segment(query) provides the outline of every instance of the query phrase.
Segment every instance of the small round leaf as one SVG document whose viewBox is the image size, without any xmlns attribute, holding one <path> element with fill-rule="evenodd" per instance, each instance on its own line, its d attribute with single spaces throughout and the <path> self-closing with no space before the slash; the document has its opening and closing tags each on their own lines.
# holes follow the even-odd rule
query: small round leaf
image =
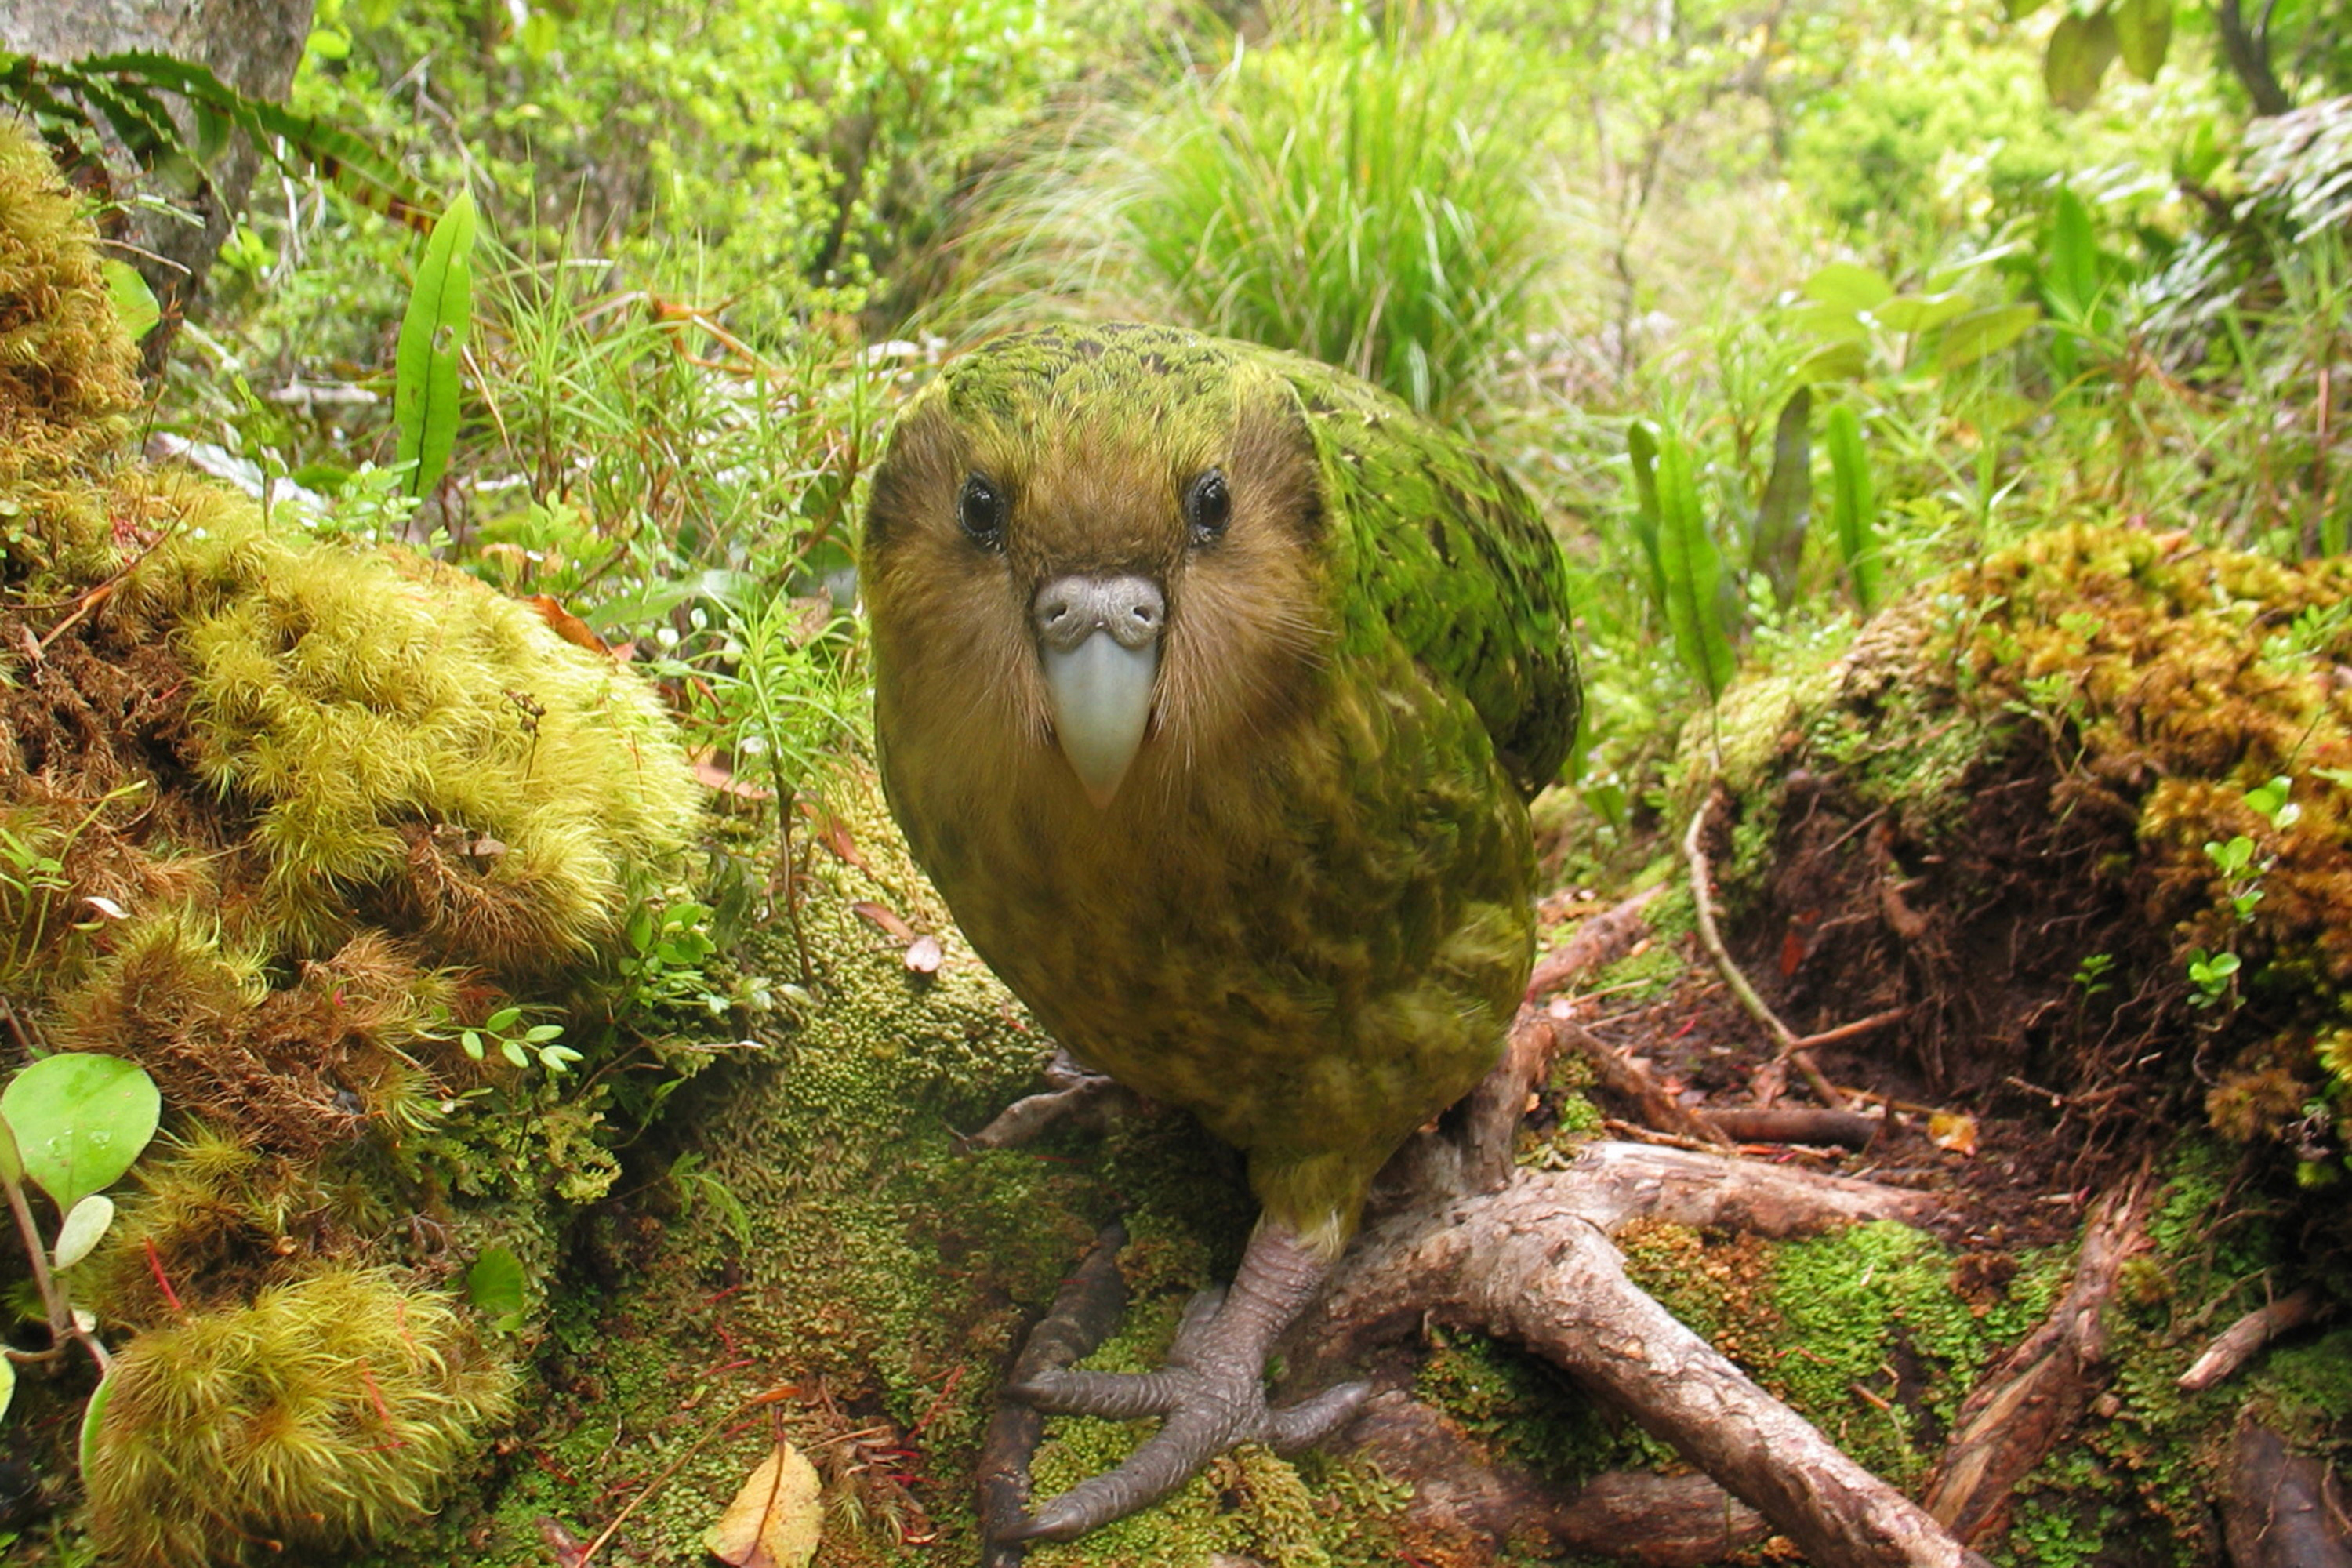
<svg viewBox="0 0 2352 1568">
<path fill-rule="evenodd" d="M 87 1257 L 110 1228 L 115 1216 L 115 1205 L 102 1194 L 93 1194 L 79 1199 L 64 1216 L 53 1251 L 55 1267 L 61 1270 L 70 1268 Z"/>
<path fill-rule="evenodd" d="M 65 1053 L 33 1062 L 16 1074 L 0 1094 L 0 1110 L 14 1131 L 23 1172 L 63 1210 L 112 1183 L 127 1172 L 156 1131 L 160 1112 L 160 1093 L 142 1068 L 123 1058 L 90 1053 Z"/>
</svg>

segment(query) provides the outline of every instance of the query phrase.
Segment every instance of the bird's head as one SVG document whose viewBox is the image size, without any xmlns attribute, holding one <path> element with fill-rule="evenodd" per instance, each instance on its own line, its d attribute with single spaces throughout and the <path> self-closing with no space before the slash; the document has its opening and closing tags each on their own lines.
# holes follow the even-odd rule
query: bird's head
<svg viewBox="0 0 2352 1568">
<path fill-rule="evenodd" d="M 1328 633 L 1326 541 L 1315 448 L 1297 394 L 1259 357 L 1172 328 L 1095 327 L 1041 330 L 1000 340 L 962 357 L 908 407 L 875 476 L 859 571 L 876 643 L 878 721 L 893 761 L 951 768 L 969 789 L 1033 791 L 1055 779 L 1102 808 L 1173 781 L 1275 725 L 1305 700 L 1300 676 L 1318 660 Z"/>
</svg>

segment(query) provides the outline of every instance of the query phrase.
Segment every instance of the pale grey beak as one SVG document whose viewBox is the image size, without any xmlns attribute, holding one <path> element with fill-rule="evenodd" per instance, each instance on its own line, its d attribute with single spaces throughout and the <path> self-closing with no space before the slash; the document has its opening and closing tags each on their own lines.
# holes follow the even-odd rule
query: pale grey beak
<svg viewBox="0 0 2352 1568">
<path fill-rule="evenodd" d="M 1157 585 L 1140 576 L 1099 577 L 1075 574 L 1048 583 L 1034 595 L 1033 613 L 1059 745 L 1095 805 L 1105 808 L 1112 801 L 1140 745 L 1151 714 L 1160 637 L 1166 619 L 1164 598 Z"/>
</svg>

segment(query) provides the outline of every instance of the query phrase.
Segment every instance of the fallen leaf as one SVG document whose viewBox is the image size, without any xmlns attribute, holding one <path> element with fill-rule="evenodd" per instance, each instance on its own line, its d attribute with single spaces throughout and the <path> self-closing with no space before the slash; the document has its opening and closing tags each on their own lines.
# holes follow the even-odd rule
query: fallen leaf
<svg viewBox="0 0 2352 1568">
<path fill-rule="evenodd" d="M 568 611 L 552 595 L 538 595 L 530 597 L 527 601 L 559 636 L 567 641 L 598 654 L 609 656 L 613 650 L 586 623 Z"/>
<path fill-rule="evenodd" d="M 764 802 L 773 798 L 773 792 L 739 779 L 730 770 L 703 755 L 691 760 L 691 767 L 697 778 L 706 788 L 740 799 Z"/>
<path fill-rule="evenodd" d="M 1978 1148 L 1978 1124 L 1973 1117 L 1958 1112 L 1937 1112 L 1930 1115 L 1928 1130 L 1930 1138 L 1939 1147 L 1965 1155 L 1972 1155 Z"/>
<path fill-rule="evenodd" d="M 851 912 L 866 921 L 902 943 L 910 943 L 916 940 L 916 932 L 907 921 L 887 907 L 870 900 L 859 900 L 850 904 Z"/>
<path fill-rule="evenodd" d="M 838 816 L 828 813 L 816 818 L 817 839 L 840 860 L 854 868 L 871 874 L 871 868 L 856 845 L 848 826 Z"/>
<path fill-rule="evenodd" d="M 925 934 L 915 939 L 905 951 L 904 962 L 908 969 L 918 973 L 929 974 L 936 973 L 943 959 L 942 949 L 937 936 Z"/>
<path fill-rule="evenodd" d="M 711 1554 L 738 1568 L 805 1568 L 818 1547 L 822 1520 L 821 1483 L 810 1461 L 788 1442 L 779 1439 L 767 1458 L 753 1471 L 719 1521 L 705 1532 L 704 1543 Z"/>
<path fill-rule="evenodd" d="M 100 915 L 110 920 L 119 921 L 128 918 L 128 911 L 117 901 L 100 895 L 87 895 L 84 901 Z"/>
</svg>

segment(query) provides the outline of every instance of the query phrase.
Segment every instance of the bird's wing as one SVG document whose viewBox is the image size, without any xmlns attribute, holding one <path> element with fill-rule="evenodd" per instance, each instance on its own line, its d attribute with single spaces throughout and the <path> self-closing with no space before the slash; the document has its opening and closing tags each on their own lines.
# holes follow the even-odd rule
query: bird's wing
<svg viewBox="0 0 2352 1568">
<path fill-rule="evenodd" d="M 1291 360 L 1288 375 L 1307 413 L 1326 487 L 1325 503 L 1331 525 L 1343 533 L 1343 566 L 1351 577 L 1346 643 L 1388 636 L 1401 639 L 1427 669 L 1462 692 L 1475 708 L 1505 766 L 1528 796 L 1552 780 L 1569 753 L 1580 714 L 1580 690 L 1572 645 L 1567 572 L 1558 542 L 1522 488 L 1482 452 L 1385 396 L 1311 361 Z"/>
</svg>

